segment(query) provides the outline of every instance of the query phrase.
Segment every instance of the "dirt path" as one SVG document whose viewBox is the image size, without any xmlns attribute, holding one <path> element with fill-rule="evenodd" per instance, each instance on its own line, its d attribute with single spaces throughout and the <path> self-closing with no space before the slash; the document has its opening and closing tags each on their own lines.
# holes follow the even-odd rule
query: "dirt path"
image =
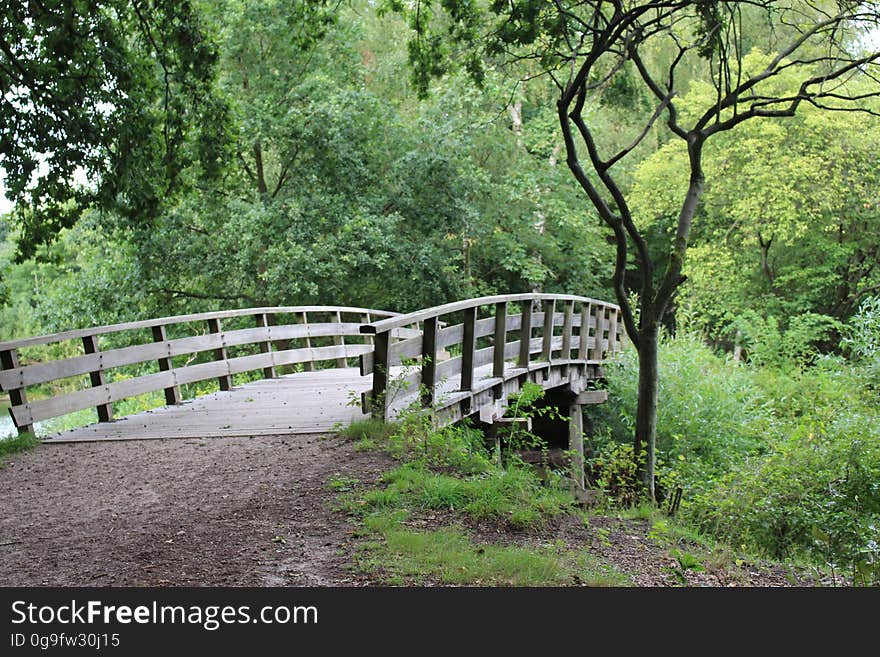
<svg viewBox="0 0 880 657">
<path fill-rule="evenodd" d="M 359 586 L 382 583 L 351 569 L 354 525 L 344 513 L 333 510 L 335 496 L 328 483 L 333 479 L 369 486 L 395 463 L 380 452 L 359 452 L 338 437 L 300 435 L 43 445 L 31 452 L 15 455 L 0 472 L 0 586 L 60 585 L 71 586 Z M 810 584 L 790 577 L 781 567 L 728 562 L 699 571 L 680 572 L 667 546 L 659 545 L 648 522 L 597 517 L 588 526 L 571 516 L 534 532 L 511 531 L 503 522 L 466 522 L 472 538 L 478 542 L 533 545 L 561 540 L 572 549 L 586 549 L 627 575 L 636 586 L 778 586 Z M 433 512 L 427 528 L 464 520 Z"/>
<path fill-rule="evenodd" d="M 378 453 L 357 452 L 337 438 L 316 436 L 254 437 L 48 445 L 13 457 L 0 472 L 0 497 L 4 509 L 0 521 L 0 585 L 171 586 L 216 585 L 220 586 L 355 585 L 366 583 L 348 570 L 345 550 L 352 528 L 343 514 L 333 512 L 327 482 L 335 475 L 367 481 L 392 465 L 390 459 Z"/>
</svg>

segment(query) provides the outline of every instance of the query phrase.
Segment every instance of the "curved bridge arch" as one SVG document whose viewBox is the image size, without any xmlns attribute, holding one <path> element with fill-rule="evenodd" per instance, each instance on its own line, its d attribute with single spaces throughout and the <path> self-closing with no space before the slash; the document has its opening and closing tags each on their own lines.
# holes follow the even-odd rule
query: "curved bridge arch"
<svg viewBox="0 0 880 657">
<path fill-rule="evenodd" d="M 88 408 L 96 409 L 99 423 L 56 436 L 51 442 L 89 440 L 320 432 L 365 416 L 351 401 L 359 397 L 363 411 L 391 420 L 397 410 L 415 403 L 432 409 L 439 423 L 449 423 L 475 413 L 490 421 L 503 412 L 504 399 L 529 379 L 548 388 L 566 386 L 577 394 L 599 375 L 602 359 L 622 346 L 617 305 L 571 295 L 521 294 L 470 299 L 403 315 L 383 310 L 333 306 L 264 307 L 169 317 L 76 330 L 0 343 L 0 391 L 9 393 L 13 422 L 20 432 L 32 430 L 34 423 Z M 114 421 L 113 404 L 129 398 L 163 390 L 166 406 Z M 216 378 L 221 391 L 183 403 L 180 386 Z M 73 378 L 83 382 L 77 389 L 64 388 L 45 396 L 46 387 Z M 258 372 L 264 379 L 233 387 L 233 376 Z M 43 399 L 28 398 L 30 391 L 44 391 Z M 279 370 L 293 367 L 300 372 L 285 375 Z"/>
<path fill-rule="evenodd" d="M 432 411 L 440 424 L 446 424 L 478 412 L 485 422 L 502 415 L 506 396 L 519 390 L 525 381 L 537 382 L 547 389 L 566 385 L 575 395 L 585 390 L 589 382 L 601 376 L 600 365 L 606 357 L 622 348 L 622 334 L 618 320 L 619 307 L 615 304 L 579 296 L 532 293 L 475 298 L 385 319 L 363 326 L 361 332 L 374 336 L 375 350 L 361 357 L 363 373 L 373 373 L 372 386 L 361 402 L 374 416 L 388 421 L 402 409 L 417 404 Z M 394 333 L 407 325 L 420 325 L 419 334 L 407 337 Z"/>
</svg>

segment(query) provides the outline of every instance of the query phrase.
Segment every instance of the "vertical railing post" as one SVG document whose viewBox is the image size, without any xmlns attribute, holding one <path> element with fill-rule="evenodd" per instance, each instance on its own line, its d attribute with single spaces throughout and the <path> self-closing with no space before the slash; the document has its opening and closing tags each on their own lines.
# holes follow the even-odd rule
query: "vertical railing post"
<svg viewBox="0 0 880 657">
<path fill-rule="evenodd" d="M 371 313 L 366 313 L 361 315 L 361 324 L 368 324 L 372 323 Z M 365 344 L 373 344 L 373 338 L 369 335 L 365 335 Z"/>
<path fill-rule="evenodd" d="M 227 353 L 222 335 L 222 330 L 219 318 L 212 318 L 207 320 L 208 328 L 210 333 L 220 334 L 221 346 L 215 350 L 215 360 L 226 362 L 227 358 Z M 232 389 L 232 379 L 229 374 L 218 376 L 218 381 L 220 389 L 224 391 L 228 391 Z"/>
<path fill-rule="evenodd" d="M 574 301 L 565 301 L 564 304 L 563 325 L 562 346 L 561 357 L 568 361 L 571 357 L 572 327 L 573 309 Z"/>
<path fill-rule="evenodd" d="M 82 338 L 84 350 L 87 355 L 94 354 L 98 354 L 98 369 L 89 372 L 90 381 L 93 388 L 101 388 L 105 386 L 105 380 L 97 336 L 93 335 L 89 335 Z M 105 404 L 100 404 L 96 406 L 97 415 L 100 422 L 109 422 L 113 420 L 112 405 L 109 401 Z"/>
<path fill-rule="evenodd" d="M 555 312 L 555 299 L 544 300 L 543 307 L 544 312 L 543 333 L 541 360 L 549 363 L 552 359 L 552 348 Z"/>
<path fill-rule="evenodd" d="M 593 351 L 592 349 L 590 360 L 601 361 L 603 357 L 603 336 L 606 324 L 605 321 L 606 306 L 602 305 L 597 305 L 596 310 L 595 341 Z"/>
<path fill-rule="evenodd" d="M 374 347 L 373 380 L 371 394 L 371 414 L 375 419 L 386 420 L 386 412 L 389 405 L 388 392 L 388 383 L 390 374 L 389 367 L 389 345 L 390 331 L 376 333 L 374 340 Z"/>
<path fill-rule="evenodd" d="M 345 346 L 345 342 L 344 338 L 341 334 L 337 334 L 333 336 L 334 345 L 339 346 Z M 336 360 L 336 364 L 338 368 L 346 368 L 348 364 L 346 357 L 338 357 Z M 335 314 L 337 324 L 342 324 L 341 312 L 337 310 Z"/>
<path fill-rule="evenodd" d="M 261 313 L 255 315 L 256 324 L 258 328 L 267 328 L 267 340 L 259 342 L 260 353 L 272 353 L 271 333 L 271 329 L 267 313 Z M 273 364 L 263 368 L 263 376 L 267 379 L 275 379 L 277 375 Z"/>
<path fill-rule="evenodd" d="M 439 317 L 429 317 L 423 321 L 422 345 L 421 380 L 422 389 L 421 394 L 421 404 L 426 408 L 433 406 L 435 396 L 436 377 L 438 346 L 437 339 L 438 335 Z"/>
<path fill-rule="evenodd" d="M 618 315 L 618 311 L 615 309 L 611 309 L 609 313 L 608 336 L 608 354 L 610 358 L 617 350 Z"/>
<path fill-rule="evenodd" d="M 312 345 L 311 340 L 308 334 L 309 329 L 307 316 L 307 312 L 302 312 L 302 321 L 306 331 L 305 342 L 306 348 L 311 349 Z M 310 360 L 303 363 L 304 370 L 309 372 L 314 371 L 314 363 Z"/>
<path fill-rule="evenodd" d="M 181 404 L 180 387 L 175 385 L 164 389 L 166 405 L 177 405 Z M 167 339 L 166 329 L 164 325 L 152 326 L 152 333 L 153 341 L 157 343 L 165 343 Z M 158 358 L 158 364 L 160 371 L 173 371 L 173 365 L 169 350 L 168 356 Z"/>
<path fill-rule="evenodd" d="M 519 354 L 517 365 L 521 368 L 528 368 L 530 361 L 530 354 L 532 323 L 532 301 L 527 299 L 523 304 L 521 319 Z"/>
<path fill-rule="evenodd" d="M 504 376 L 505 362 L 505 349 L 507 337 L 507 302 L 501 302 L 495 305 L 494 339 L 493 352 L 493 377 L 498 378 Z"/>
<path fill-rule="evenodd" d="M 470 391 L 473 387 L 476 321 L 478 308 L 474 306 L 464 310 L 463 336 L 462 345 L 462 365 L 460 383 L 460 390 L 465 391 Z"/>
<path fill-rule="evenodd" d="M 589 337 L 589 327 L 591 316 L 591 303 L 583 303 L 581 309 L 581 323 L 579 331 L 579 336 L 578 359 L 584 361 L 589 360 L 589 347 L 588 343 Z"/>
<path fill-rule="evenodd" d="M 19 434 L 33 431 L 33 426 L 29 424 L 25 425 L 18 425 L 12 412 L 12 408 L 18 406 L 23 406 L 27 404 L 27 399 L 25 387 L 23 385 L 19 388 L 13 388 L 8 391 L 11 405 L 9 410 L 10 414 Z M 20 367 L 16 348 L 0 351 L 0 366 L 5 370 L 17 369 Z"/>
</svg>

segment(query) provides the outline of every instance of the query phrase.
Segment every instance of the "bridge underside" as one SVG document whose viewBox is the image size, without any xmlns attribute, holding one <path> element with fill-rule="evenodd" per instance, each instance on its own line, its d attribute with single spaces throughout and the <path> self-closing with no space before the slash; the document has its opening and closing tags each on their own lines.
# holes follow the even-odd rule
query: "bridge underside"
<svg viewBox="0 0 880 657">
<path fill-rule="evenodd" d="M 339 368 L 293 374 L 277 378 L 258 380 L 227 391 L 221 391 L 174 406 L 167 406 L 135 414 L 110 422 L 103 422 L 47 436 L 46 443 L 185 438 L 306 434 L 325 433 L 368 417 L 362 413 L 361 397 L 371 389 L 372 375 L 361 376 L 357 368 Z M 506 396 L 518 390 L 526 380 L 536 381 L 548 389 L 567 386 L 578 392 L 600 373 L 594 364 L 554 362 L 552 366 L 548 363 L 532 363 L 529 368 L 507 370 L 504 379 L 492 378 L 492 365 L 475 369 L 473 390 L 461 393 L 451 382 L 438 385 L 435 407 L 440 423 L 447 424 L 478 412 L 485 422 L 502 413 Z M 416 400 L 416 390 L 403 388 L 390 405 L 397 412 Z M 392 368 L 392 379 L 407 374 L 402 368 Z"/>
</svg>

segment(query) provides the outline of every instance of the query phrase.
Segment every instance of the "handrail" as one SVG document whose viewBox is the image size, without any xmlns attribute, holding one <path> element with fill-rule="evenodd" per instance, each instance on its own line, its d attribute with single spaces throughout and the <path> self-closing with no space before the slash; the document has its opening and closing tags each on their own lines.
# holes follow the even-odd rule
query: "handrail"
<svg viewBox="0 0 880 657">
<path fill-rule="evenodd" d="M 587 367 L 595 369 L 607 356 L 622 349 L 622 325 L 618 321 L 620 308 L 615 304 L 586 297 L 560 294 L 525 293 L 490 296 L 454 302 L 362 325 L 359 332 L 374 336 L 374 352 L 361 355 L 361 374 L 373 374 L 372 390 L 361 400 L 365 410 L 384 420 L 390 419 L 392 408 L 392 368 L 413 360 L 419 364 L 416 374 L 403 374 L 400 383 L 419 391 L 421 406 L 436 408 L 438 393 L 444 380 L 458 376 L 458 384 L 446 405 L 461 403 L 469 407 L 466 412 L 474 412 L 472 405 L 482 403 L 486 391 L 497 401 L 504 393 L 504 381 L 538 369 L 548 370 L 557 365 L 566 373 L 571 367 L 580 368 L 584 377 L 590 378 Z M 393 333 L 401 327 L 420 324 L 423 328 L 420 335 L 402 338 Z M 439 321 L 442 316 L 464 312 L 463 323 L 450 326 Z M 450 347 L 460 350 L 461 355 L 440 362 Z M 522 303 L 521 312 L 508 316 L 508 306 L 513 303 Z M 492 307 L 489 317 L 479 318 L 479 310 L 484 307 Z M 492 364 L 482 372 L 483 381 L 475 380 L 478 369 Z M 516 341 L 508 341 L 507 336 L 510 331 L 518 332 Z M 541 304 L 537 313 L 532 309 L 536 301 Z M 479 348 L 480 340 L 491 345 Z M 447 394 L 450 387 L 442 386 Z"/>
<path fill-rule="evenodd" d="M 335 361 L 336 367 L 348 367 L 348 358 L 356 358 L 372 351 L 371 338 L 360 337 L 359 326 L 375 317 L 394 317 L 396 313 L 380 310 L 341 306 L 295 306 L 250 308 L 167 317 L 74 330 L 0 343 L 0 392 L 8 392 L 11 404 L 9 412 L 20 434 L 31 429 L 36 422 L 94 406 L 101 422 L 113 420 L 113 402 L 164 389 L 167 405 L 181 404 L 180 385 L 216 378 L 222 391 L 231 389 L 233 374 L 261 370 L 265 378 L 275 378 L 277 366 L 300 364 L 310 371 L 316 362 Z M 21 365 L 19 349 L 77 340 L 82 340 L 82 355 Z M 27 392 L 29 387 L 88 374 L 90 387 L 29 402 Z M 159 371 L 108 383 L 105 378 L 107 372 L 115 368 L 157 362 Z M 151 329 L 133 345 L 102 350 L 98 336 Z M 175 367 L 173 358 L 210 351 L 214 353 L 212 361 Z M 224 330 L 221 319 L 252 317 L 255 321 L 251 328 Z M 258 345 L 260 353 L 230 356 L 228 349 Z M 167 328 L 187 325 L 186 337 L 169 337 Z M 299 321 L 278 325 L 275 317 L 293 314 Z M 329 316 L 331 321 L 309 322 L 309 314 Z M 205 322 L 202 331 L 193 331 L 187 324 Z M 396 330 L 395 335 L 412 336 L 414 331 Z M 342 321 L 345 314 L 355 315 L 358 321 Z M 322 340 L 333 344 L 314 346 L 312 339 Z M 294 340 L 304 343 L 304 347 L 290 347 Z M 346 344 L 346 336 L 360 342 Z"/>
<path fill-rule="evenodd" d="M 500 303 L 512 303 L 529 300 L 534 301 L 553 300 L 600 304 L 619 311 L 620 307 L 615 304 L 586 297 L 571 295 L 536 293 L 523 293 L 521 294 L 497 295 L 458 301 L 405 314 L 399 314 L 388 319 L 365 325 L 361 328 L 361 332 L 367 334 L 373 334 L 416 323 L 432 317 L 449 314 L 475 307 Z"/>
<path fill-rule="evenodd" d="M 157 326 L 236 317 L 258 314 L 294 314 L 306 312 L 334 312 L 384 315 L 393 318 L 401 313 L 356 307 L 334 306 L 305 306 L 283 307 L 262 307 L 210 312 L 173 316 L 79 329 L 75 329 L 62 332 L 0 342 L 0 351 L 78 339 L 87 336 L 150 328 Z"/>
</svg>

